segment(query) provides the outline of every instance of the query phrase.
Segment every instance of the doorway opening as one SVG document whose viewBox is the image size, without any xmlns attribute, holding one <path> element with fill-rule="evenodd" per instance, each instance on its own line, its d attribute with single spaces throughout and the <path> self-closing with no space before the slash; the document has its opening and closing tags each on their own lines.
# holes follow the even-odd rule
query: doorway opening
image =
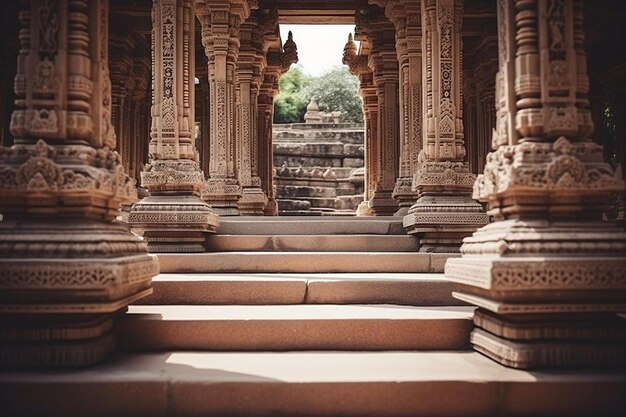
<svg viewBox="0 0 626 417">
<path fill-rule="evenodd" d="M 279 216 L 354 216 L 358 205 L 363 201 L 365 164 L 365 135 L 363 121 L 363 103 L 358 93 L 359 81 L 342 62 L 343 49 L 348 35 L 354 31 L 354 25 L 317 25 L 286 24 L 280 25 L 281 37 L 285 40 L 291 32 L 298 45 L 299 62 L 279 79 L 279 94 L 275 97 L 273 128 L 273 153 L 274 181 Z"/>
</svg>

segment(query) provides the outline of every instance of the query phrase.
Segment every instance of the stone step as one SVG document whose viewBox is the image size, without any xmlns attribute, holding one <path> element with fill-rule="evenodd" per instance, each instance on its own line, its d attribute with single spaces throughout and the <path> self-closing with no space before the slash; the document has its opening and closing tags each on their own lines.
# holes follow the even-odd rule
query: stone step
<svg viewBox="0 0 626 417">
<path fill-rule="evenodd" d="M 286 252 L 282 251 L 266 252 L 238 252 L 190 253 L 159 253 L 160 271 L 164 273 L 215 273 L 238 272 L 297 273 L 372 272 L 406 273 L 443 272 L 446 260 L 456 254 L 443 254 L 420 252 Z"/>
<path fill-rule="evenodd" d="M 337 252 L 415 252 L 419 250 L 419 240 L 413 236 L 404 235 L 275 235 L 209 235 L 205 246 L 209 252 L 243 251 L 298 251 Z"/>
<path fill-rule="evenodd" d="M 406 231 L 402 225 L 402 217 L 355 217 L 332 219 L 334 218 L 313 218 L 305 216 L 292 216 L 288 217 L 272 216 L 261 216 L 257 217 L 247 216 L 239 217 L 221 217 L 218 229 L 218 234 L 232 235 L 236 234 L 245 235 L 344 235 L 348 234 L 385 235 L 406 235 Z"/>
<path fill-rule="evenodd" d="M 450 295 L 459 289 L 459 285 L 446 280 L 442 274 L 359 273 L 345 274 L 266 274 L 243 273 L 233 274 L 171 274 L 163 273 L 153 279 L 153 293 L 149 296 L 141 299 L 137 304 L 186 305 L 252 305 L 275 304 L 389 304 L 431 306 L 467 305 Z"/>
<path fill-rule="evenodd" d="M 470 332 L 473 328 L 472 318 L 474 307 L 422 307 L 387 305 L 275 305 L 253 306 L 188 306 L 156 305 L 152 306 L 130 306 L 126 315 L 117 322 L 118 340 L 122 348 L 137 350 L 203 350 L 278 351 L 295 350 L 418 350 L 431 349 L 450 350 L 469 349 Z"/>
<path fill-rule="evenodd" d="M 8 416 L 97 416 L 226 416 L 237 415 L 253 417 L 270 416 L 371 416 L 388 417 L 411 416 L 482 417 L 505 416 L 620 416 L 626 408 L 626 374 L 620 369 L 557 370 L 538 373 L 505 368 L 475 352 L 232 352 L 184 352 L 171 351 L 155 353 L 128 353 L 116 355 L 100 365 L 80 370 L 0 372 L 0 393 L 2 414 Z"/>
</svg>

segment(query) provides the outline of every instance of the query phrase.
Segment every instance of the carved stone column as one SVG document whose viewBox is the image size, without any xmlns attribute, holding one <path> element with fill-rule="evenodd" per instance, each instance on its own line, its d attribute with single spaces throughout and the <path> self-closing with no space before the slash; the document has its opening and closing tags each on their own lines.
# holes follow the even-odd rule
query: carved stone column
<svg viewBox="0 0 626 417">
<path fill-rule="evenodd" d="M 398 209 L 398 203 L 392 197 L 399 169 L 399 116 L 398 61 L 395 46 L 395 32 L 391 23 L 387 20 L 382 12 L 373 7 L 369 9 L 364 13 L 356 12 L 356 30 L 359 38 L 366 37 L 371 47 L 369 58 L 369 65 L 373 71 L 373 82 L 376 89 L 378 107 L 377 130 L 377 153 L 373 156 L 378 163 L 378 176 L 370 204 L 376 215 L 393 215 Z"/>
<path fill-rule="evenodd" d="M 274 173 L 273 160 L 273 143 L 272 134 L 274 107 L 274 98 L 278 93 L 278 81 L 281 75 L 288 71 L 291 65 L 298 61 L 297 47 L 290 31 L 286 41 L 282 46 L 278 26 L 278 14 L 273 11 L 269 13 L 260 13 L 259 17 L 263 39 L 266 66 L 263 72 L 263 78 L 259 88 L 257 99 L 257 138 L 258 148 L 256 160 L 259 179 L 261 187 L 268 199 L 264 211 L 265 216 L 278 216 L 278 211 L 273 182 Z"/>
<path fill-rule="evenodd" d="M 258 132 L 259 154 L 259 175 L 261 186 L 265 193 L 268 199 L 267 203 L 264 209 L 264 215 L 269 216 L 274 216 L 278 215 L 278 209 L 274 191 L 273 180 L 273 160 L 272 137 L 274 98 L 277 93 L 278 88 L 276 75 L 266 73 L 259 92 L 257 108 Z"/>
<path fill-rule="evenodd" d="M 264 210 L 267 203 L 267 197 L 262 190 L 258 174 L 253 178 L 253 166 L 257 164 L 255 152 L 257 137 L 256 126 L 257 112 L 257 99 L 258 89 L 260 85 L 261 71 L 262 38 L 256 17 L 252 15 L 241 25 L 240 34 L 241 45 L 237 63 L 237 121 L 238 125 L 237 130 L 236 163 L 238 181 L 242 188 L 242 195 L 238 202 L 238 207 L 240 215 L 263 215 Z"/>
<path fill-rule="evenodd" d="M 623 321 L 613 314 L 626 309 L 626 234 L 601 218 L 607 195 L 625 188 L 621 176 L 603 161 L 602 148 L 588 139 L 593 131 L 587 97 L 588 85 L 582 28 L 582 0 L 498 0 L 499 68 L 496 80 L 497 120 L 493 138 L 494 151 L 488 155 L 484 172 L 475 182 L 474 195 L 489 204 L 489 213 L 497 220 L 465 239 L 461 258 L 448 260 L 445 269 L 446 277 L 463 285 L 455 297 L 479 306 L 474 317 L 476 328 L 470 337 L 475 349 L 505 365 L 519 368 L 624 363 Z"/>
<path fill-rule="evenodd" d="M 359 94 L 363 101 L 363 105 L 365 132 L 365 175 L 364 200 L 356 211 L 358 216 L 374 215 L 370 207 L 370 202 L 373 195 L 378 175 L 378 165 L 376 160 L 377 150 L 377 143 L 378 99 L 373 81 L 373 72 L 369 65 L 369 60 L 370 46 L 366 40 L 361 40 L 359 52 L 353 40 L 352 34 L 349 34 L 348 40 L 344 48 L 342 63 L 348 66 L 350 73 L 359 78 Z"/>
<path fill-rule="evenodd" d="M 483 213 L 482 206 L 471 199 L 471 189 L 474 179 L 467 162 L 463 162 L 466 153 L 463 138 L 462 106 L 461 89 L 462 51 L 461 28 L 463 5 L 462 0 L 424 0 L 421 5 L 424 51 L 424 78 L 425 142 L 418 158 L 418 164 L 412 184 L 418 190 L 420 197 L 404 218 L 403 223 L 409 234 L 416 234 L 420 239 L 421 246 L 420 251 L 433 252 L 458 252 L 462 239 L 487 222 L 487 216 Z"/>
<path fill-rule="evenodd" d="M 149 145 L 150 161 L 141 173 L 142 184 L 151 194 L 134 205 L 129 216 L 129 221 L 133 229 L 144 235 L 152 252 L 202 252 L 207 233 L 216 232 L 218 219 L 211 207 L 199 198 L 205 177 L 199 167 L 195 146 L 194 107 L 194 44 L 195 36 L 194 25 L 195 17 L 193 0 L 153 0 L 153 94 L 151 140 Z"/>
<path fill-rule="evenodd" d="M 240 26 L 250 14 L 250 6 L 247 0 L 220 0 L 216 1 L 204 0 L 198 2 L 198 14 L 202 27 L 202 41 L 208 61 L 209 88 L 211 97 L 210 112 L 211 120 L 209 178 L 202 192 L 202 198 L 211 204 L 219 215 L 238 215 L 237 202 L 243 193 L 237 177 L 236 166 L 236 143 L 237 139 L 236 128 L 236 64 L 239 52 L 239 34 Z"/>
<path fill-rule="evenodd" d="M 413 175 L 417 169 L 418 156 L 422 146 L 422 66 L 421 27 L 420 6 L 419 2 L 404 0 L 395 1 L 381 0 L 370 0 L 370 3 L 375 3 L 384 8 L 386 17 L 394 24 L 396 36 L 396 50 L 399 63 L 399 100 L 400 150 L 399 173 L 392 196 L 397 201 L 400 208 L 395 214 L 402 216 L 406 215 L 409 209 L 419 196 L 412 186 Z"/>
<path fill-rule="evenodd" d="M 17 99 L 11 122 L 11 130 L 16 145 L 0 148 L 0 210 L 5 216 L 0 224 L 0 368 L 75 366 L 91 364 L 100 360 L 115 347 L 111 329 L 113 317 L 130 303 L 150 293 L 151 278 L 159 272 L 156 258 L 148 255 L 146 245 L 120 224 L 112 224 L 121 203 L 135 197 L 134 184 L 123 171 L 121 157 L 115 150 L 116 141 L 111 121 L 111 89 L 107 60 L 108 2 L 104 0 L 77 0 L 69 2 L 32 0 L 23 2 L 19 18 L 22 25 L 15 89 Z"/>
</svg>

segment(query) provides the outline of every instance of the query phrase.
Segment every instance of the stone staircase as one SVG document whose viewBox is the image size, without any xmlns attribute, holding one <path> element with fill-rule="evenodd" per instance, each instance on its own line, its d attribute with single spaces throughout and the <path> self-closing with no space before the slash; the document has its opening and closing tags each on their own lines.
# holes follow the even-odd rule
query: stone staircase
<svg viewBox="0 0 626 417">
<path fill-rule="evenodd" d="M 526 372 L 504 368 L 470 349 L 473 309 L 450 296 L 456 285 L 445 280 L 442 273 L 447 255 L 421 253 L 414 239 L 404 234 L 400 218 L 316 218 L 243 218 L 221 219 L 220 234 L 209 238 L 207 254 L 160 254 L 162 273 L 154 279 L 154 293 L 131 307 L 117 322 L 119 352 L 101 365 L 81 370 L 0 373 L 0 415 L 125 416 L 277 416 L 476 416 L 517 415 L 618 416 L 626 407 L 624 392 L 626 377 L 620 370 L 597 369 Z"/>
</svg>

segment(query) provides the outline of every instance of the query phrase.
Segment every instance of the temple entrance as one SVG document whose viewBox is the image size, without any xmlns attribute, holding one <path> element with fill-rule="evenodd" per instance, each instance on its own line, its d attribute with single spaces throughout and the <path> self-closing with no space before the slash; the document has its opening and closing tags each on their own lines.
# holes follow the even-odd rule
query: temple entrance
<svg viewBox="0 0 626 417">
<path fill-rule="evenodd" d="M 342 62 L 345 40 L 354 30 L 354 25 L 280 25 L 282 38 L 296 38 L 298 45 L 298 63 L 292 66 L 279 80 L 279 94 L 275 97 L 272 136 L 273 146 L 274 183 L 279 216 L 354 216 L 357 208 L 363 200 L 365 148 L 362 101 L 358 93 L 359 81 Z"/>
</svg>

